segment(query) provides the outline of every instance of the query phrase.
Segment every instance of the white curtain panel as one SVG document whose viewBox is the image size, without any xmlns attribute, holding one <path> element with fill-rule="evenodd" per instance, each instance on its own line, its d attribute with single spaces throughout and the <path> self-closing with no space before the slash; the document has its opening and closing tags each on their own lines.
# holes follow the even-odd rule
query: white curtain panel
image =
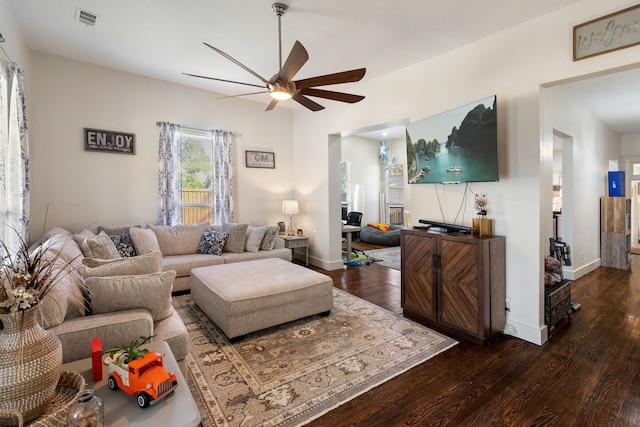
<svg viewBox="0 0 640 427">
<path fill-rule="evenodd" d="M 29 203 L 30 199 L 28 129 L 24 91 L 23 72 L 19 67 L 12 67 L 12 75 L 11 91 L 8 104 L 6 99 L 7 87 L 7 80 L 3 75 L 0 81 L 0 116 L 3 122 L 0 128 L 0 211 L 2 215 L 0 227 L 0 238 L 11 251 L 18 248 L 22 240 L 28 241 L 29 225 Z M 8 114 L 9 118 L 7 128 L 4 121 Z"/>
</svg>

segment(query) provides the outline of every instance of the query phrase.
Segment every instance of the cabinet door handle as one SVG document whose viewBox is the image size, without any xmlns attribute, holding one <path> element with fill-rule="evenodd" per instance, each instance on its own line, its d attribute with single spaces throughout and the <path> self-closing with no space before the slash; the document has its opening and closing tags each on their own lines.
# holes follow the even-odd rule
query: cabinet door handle
<svg viewBox="0 0 640 427">
<path fill-rule="evenodd" d="M 441 264 L 441 258 L 439 255 L 435 254 L 433 254 L 432 257 L 432 266 L 435 268 L 440 268 Z"/>
</svg>

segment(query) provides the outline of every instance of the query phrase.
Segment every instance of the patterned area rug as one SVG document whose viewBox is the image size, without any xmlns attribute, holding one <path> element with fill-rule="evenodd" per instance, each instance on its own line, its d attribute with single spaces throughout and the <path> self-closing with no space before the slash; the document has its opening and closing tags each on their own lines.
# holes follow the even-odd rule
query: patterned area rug
<svg viewBox="0 0 640 427">
<path fill-rule="evenodd" d="M 204 426 L 299 426 L 319 417 L 334 408 L 454 346 L 456 341 L 342 291 L 334 288 L 334 308 L 329 316 L 313 316 L 250 334 L 233 343 L 207 318 L 191 300 L 189 295 L 174 297 L 173 302 L 190 332 L 191 354 L 187 359 L 192 393 L 199 406 Z"/>
<path fill-rule="evenodd" d="M 373 250 L 369 250 L 365 251 L 366 255 L 374 258 L 381 259 L 377 263 L 384 266 L 398 270 L 401 270 L 401 265 L 400 246 L 386 248 Z"/>
</svg>

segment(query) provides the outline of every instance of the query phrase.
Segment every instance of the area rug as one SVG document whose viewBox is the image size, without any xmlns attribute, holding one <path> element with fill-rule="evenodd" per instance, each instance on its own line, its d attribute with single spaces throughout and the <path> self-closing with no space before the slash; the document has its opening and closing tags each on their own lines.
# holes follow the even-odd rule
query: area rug
<svg viewBox="0 0 640 427">
<path fill-rule="evenodd" d="M 186 358 L 191 391 L 199 407 L 204 426 L 297 426 L 305 424 L 344 403 L 450 348 L 456 344 L 454 340 L 340 290 L 334 288 L 334 308 L 328 316 L 313 316 L 250 334 L 232 343 L 224 335 L 191 300 L 189 295 L 174 297 L 173 302 L 189 331 L 192 353 Z"/>
<path fill-rule="evenodd" d="M 400 246 L 395 246 L 381 249 L 369 250 L 366 251 L 366 255 L 381 260 L 376 263 L 384 266 L 398 270 L 401 270 Z"/>
</svg>

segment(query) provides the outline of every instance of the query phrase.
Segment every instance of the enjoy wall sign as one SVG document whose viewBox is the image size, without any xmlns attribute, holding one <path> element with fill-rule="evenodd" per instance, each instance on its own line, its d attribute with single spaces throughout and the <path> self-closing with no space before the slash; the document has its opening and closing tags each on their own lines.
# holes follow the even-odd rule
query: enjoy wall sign
<svg viewBox="0 0 640 427">
<path fill-rule="evenodd" d="M 100 130 L 98 129 L 84 128 L 84 143 L 85 151 L 98 151 L 128 154 L 135 154 L 135 134 L 114 131 Z"/>
</svg>

